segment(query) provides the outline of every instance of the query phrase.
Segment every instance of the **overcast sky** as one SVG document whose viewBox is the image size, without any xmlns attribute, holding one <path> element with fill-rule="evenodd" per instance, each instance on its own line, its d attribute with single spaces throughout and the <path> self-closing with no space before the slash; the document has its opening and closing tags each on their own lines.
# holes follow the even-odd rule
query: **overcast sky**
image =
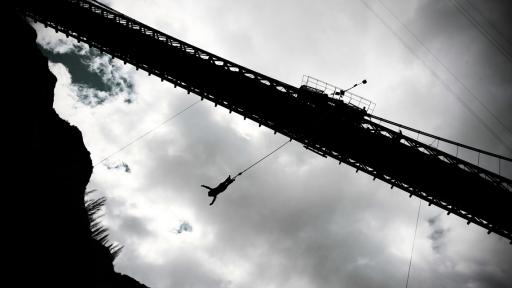
<svg viewBox="0 0 512 288">
<path fill-rule="evenodd" d="M 118 271 L 129 274 L 150 287 L 400 287 L 405 285 L 419 200 L 353 169 L 316 155 L 293 142 L 239 178 L 212 206 L 201 184 L 212 186 L 243 169 L 282 143 L 285 138 L 204 100 L 160 129 L 95 167 L 89 186 L 108 198 L 104 220 L 111 233 L 111 239 L 126 246 L 114 265 Z M 427 1 L 355 0 L 271 0 L 109 0 L 106 4 L 142 22 L 189 43 L 284 82 L 298 86 L 304 73 L 346 89 L 364 78 L 368 84 L 353 91 L 377 103 L 375 114 L 418 129 L 496 153 L 512 157 L 512 59 L 511 9 L 500 1 L 458 0 L 459 8 L 450 0 Z M 50 57 L 50 67 L 58 78 L 54 106 L 61 116 L 80 128 L 94 163 L 98 162 L 200 98 L 121 63 L 36 24 L 38 41 Z M 474 225 L 467 226 L 464 220 L 422 203 L 409 287 L 508 287 L 512 281 L 512 248 L 506 240 Z M 486 39 L 460 11 L 468 11 L 489 34 Z M 496 170 L 497 164 L 492 161 L 486 164 Z"/>
</svg>

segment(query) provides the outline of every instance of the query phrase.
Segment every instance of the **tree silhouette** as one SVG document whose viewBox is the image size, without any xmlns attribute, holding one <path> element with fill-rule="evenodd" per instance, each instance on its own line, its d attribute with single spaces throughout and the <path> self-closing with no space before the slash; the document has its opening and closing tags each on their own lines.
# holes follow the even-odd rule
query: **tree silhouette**
<svg viewBox="0 0 512 288">
<path fill-rule="evenodd" d="M 111 260 L 114 261 L 118 257 L 122 250 L 123 246 L 119 244 L 112 242 L 109 238 L 108 229 L 104 227 L 100 220 L 103 215 L 100 212 L 104 206 L 106 202 L 106 198 L 104 196 L 99 198 L 93 199 L 90 198 L 85 200 L 85 206 L 87 213 L 91 232 L 91 236 L 109 250 L 111 256 Z M 97 190 L 90 190 L 85 193 L 86 198 Z"/>
</svg>

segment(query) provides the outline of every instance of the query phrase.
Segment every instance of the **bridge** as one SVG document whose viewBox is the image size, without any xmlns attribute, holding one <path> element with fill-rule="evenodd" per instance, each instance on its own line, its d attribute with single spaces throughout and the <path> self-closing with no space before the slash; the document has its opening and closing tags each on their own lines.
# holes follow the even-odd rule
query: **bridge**
<svg viewBox="0 0 512 288">
<path fill-rule="evenodd" d="M 373 115 L 374 104 L 352 93 L 340 93 L 342 89 L 308 76 L 304 77 L 302 87 L 296 87 L 256 72 L 182 41 L 141 23 L 96 1 L 72 0 L 39 1 L 22 0 L 15 4 L 18 12 L 32 19 L 100 50 L 108 54 L 186 90 L 227 109 L 300 143 L 307 149 L 324 157 L 329 157 L 354 168 L 401 190 L 439 207 L 464 219 L 512 241 L 512 223 L 509 212 L 512 201 L 512 180 L 502 175 L 502 164 L 511 165 L 512 159 L 474 148 L 413 129 Z M 497 169 L 484 169 L 480 163 L 481 156 L 495 160 Z M 471 151 L 477 158 L 476 164 L 458 156 L 460 150 Z M 455 152 L 451 153 L 438 149 L 439 143 L 453 145 Z"/>
</svg>

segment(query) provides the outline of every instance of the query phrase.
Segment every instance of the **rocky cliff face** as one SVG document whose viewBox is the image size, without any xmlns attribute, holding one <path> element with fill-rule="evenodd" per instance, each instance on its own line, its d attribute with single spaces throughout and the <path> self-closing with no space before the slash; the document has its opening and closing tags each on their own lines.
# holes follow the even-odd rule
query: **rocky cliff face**
<svg viewBox="0 0 512 288">
<path fill-rule="evenodd" d="M 129 277 L 115 272 L 112 263 L 113 259 L 109 249 L 92 237 L 89 219 L 84 200 L 85 189 L 92 172 L 92 165 L 89 152 L 84 145 L 81 133 L 78 129 L 59 117 L 53 109 L 53 91 L 56 81 L 55 76 L 49 71 L 47 59 L 41 54 L 36 45 L 36 34 L 33 28 L 22 18 L 11 11 L 3 11 L 4 19 L 8 25 L 4 27 L 7 34 L 3 45 L 6 50 L 4 56 L 4 94 L 4 124 L 6 128 L 4 136 L 7 143 L 6 155 L 7 173 L 3 173 L 5 178 L 4 193 L 4 239 L 7 239 L 5 258 L 8 277 L 14 280 L 12 287 L 147 287 Z"/>
</svg>

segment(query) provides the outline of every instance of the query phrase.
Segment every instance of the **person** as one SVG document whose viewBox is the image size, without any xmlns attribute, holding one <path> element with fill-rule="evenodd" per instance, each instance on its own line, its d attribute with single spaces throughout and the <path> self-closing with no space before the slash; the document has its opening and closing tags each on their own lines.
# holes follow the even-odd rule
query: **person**
<svg viewBox="0 0 512 288">
<path fill-rule="evenodd" d="M 226 190 L 229 185 L 234 182 L 236 177 L 232 179 L 230 174 L 225 180 L 214 188 L 204 185 L 201 185 L 201 187 L 203 187 L 209 190 L 208 192 L 208 196 L 211 197 L 213 197 L 212 201 L 209 205 L 211 206 L 215 202 L 218 195 Z"/>
</svg>

